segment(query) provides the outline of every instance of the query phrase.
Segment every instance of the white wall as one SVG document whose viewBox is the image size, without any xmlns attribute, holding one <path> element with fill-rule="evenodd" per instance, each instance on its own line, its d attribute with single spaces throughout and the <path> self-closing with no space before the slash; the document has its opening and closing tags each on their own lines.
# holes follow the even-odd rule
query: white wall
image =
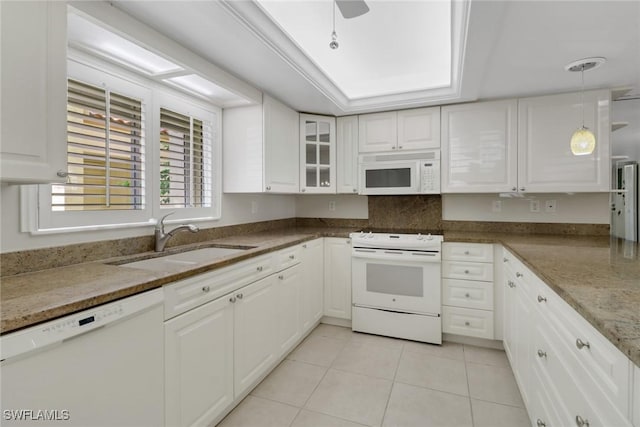
<svg viewBox="0 0 640 427">
<path fill-rule="evenodd" d="M 628 122 L 627 126 L 611 133 L 612 156 L 628 156 L 628 160 L 633 160 L 640 161 L 640 99 L 629 99 L 616 101 L 612 103 L 612 122 Z"/>
<path fill-rule="evenodd" d="M 149 235 L 153 235 L 153 225 L 125 229 L 40 235 L 34 235 L 20 232 L 20 211 L 19 186 L 13 186 L 2 184 L 0 188 L 0 252 L 8 252 L 103 240 Z M 291 218 L 295 216 L 295 197 L 291 195 L 233 194 L 225 194 L 222 198 L 222 215 L 220 220 L 200 222 L 196 224 L 202 228 L 219 227 L 260 221 Z M 252 211 L 252 202 L 255 203 L 255 212 Z"/>
<path fill-rule="evenodd" d="M 335 218 L 364 219 L 368 219 L 368 201 L 366 196 L 350 195 L 300 195 L 295 197 L 295 208 L 297 217 L 306 218 Z M 330 202 L 334 202 L 334 210 L 330 210 Z"/>
<path fill-rule="evenodd" d="M 443 195 L 443 219 L 448 220 L 473 221 L 535 222 L 550 223 L 579 223 L 610 224 L 610 210 L 609 193 L 583 193 L 581 194 L 528 194 L 521 198 L 503 198 L 496 194 L 487 194 Z M 545 212 L 545 202 L 554 199 L 556 203 L 556 213 Z M 540 202 L 540 212 L 530 212 L 530 206 L 532 199 Z M 501 201 L 501 212 L 493 212 L 493 201 Z"/>
</svg>

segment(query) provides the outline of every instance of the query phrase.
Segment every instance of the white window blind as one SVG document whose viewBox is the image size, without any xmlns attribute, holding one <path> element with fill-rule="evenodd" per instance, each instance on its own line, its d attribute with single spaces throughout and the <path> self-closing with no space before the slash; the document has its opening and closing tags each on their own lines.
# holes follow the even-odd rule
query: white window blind
<svg viewBox="0 0 640 427">
<path fill-rule="evenodd" d="M 51 193 L 51 211 L 120 210 L 138 210 L 144 208 L 144 115 L 143 104 L 140 100 L 74 80 L 68 79 L 67 141 L 68 182 L 63 185 L 53 185 Z"/>
<path fill-rule="evenodd" d="M 212 203 L 212 134 L 211 123 L 161 107 L 160 112 L 160 184 L 159 188 L 160 206 L 164 208 L 188 208 L 211 207 Z"/>
</svg>

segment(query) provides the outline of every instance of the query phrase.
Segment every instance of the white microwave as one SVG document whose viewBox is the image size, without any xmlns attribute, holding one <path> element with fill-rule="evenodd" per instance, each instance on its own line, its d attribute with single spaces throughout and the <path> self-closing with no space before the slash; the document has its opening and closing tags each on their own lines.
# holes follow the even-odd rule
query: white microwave
<svg viewBox="0 0 640 427">
<path fill-rule="evenodd" d="M 440 150 L 434 150 L 415 153 L 391 153 L 359 155 L 359 194 L 368 195 L 397 195 L 420 194 L 440 194 Z"/>
</svg>

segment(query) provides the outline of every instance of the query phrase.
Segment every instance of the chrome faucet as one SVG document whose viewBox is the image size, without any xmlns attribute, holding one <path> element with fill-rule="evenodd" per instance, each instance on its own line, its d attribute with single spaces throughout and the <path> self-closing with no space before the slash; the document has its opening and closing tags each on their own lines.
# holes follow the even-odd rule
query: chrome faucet
<svg viewBox="0 0 640 427">
<path fill-rule="evenodd" d="M 165 246 L 172 236 L 179 232 L 184 231 L 189 231 L 195 233 L 199 231 L 199 229 L 196 225 L 188 224 L 180 225 L 169 232 L 165 234 L 164 227 L 164 222 L 165 218 L 176 212 L 170 212 L 161 218 L 158 222 L 155 227 L 155 252 L 161 252 L 164 250 Z"/>
</svg>

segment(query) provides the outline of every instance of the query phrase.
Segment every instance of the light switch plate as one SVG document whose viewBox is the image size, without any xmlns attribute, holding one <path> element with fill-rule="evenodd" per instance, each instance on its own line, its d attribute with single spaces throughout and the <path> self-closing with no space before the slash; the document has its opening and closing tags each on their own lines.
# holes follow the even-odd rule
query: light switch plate
<svg viewBox="0 0 640 427">
<path fill-rule="evenodd" d="M 540 211 L 540 201 L 538 200 L 530 200 L 530 212 L 539 213 Z"/>
</svg>

